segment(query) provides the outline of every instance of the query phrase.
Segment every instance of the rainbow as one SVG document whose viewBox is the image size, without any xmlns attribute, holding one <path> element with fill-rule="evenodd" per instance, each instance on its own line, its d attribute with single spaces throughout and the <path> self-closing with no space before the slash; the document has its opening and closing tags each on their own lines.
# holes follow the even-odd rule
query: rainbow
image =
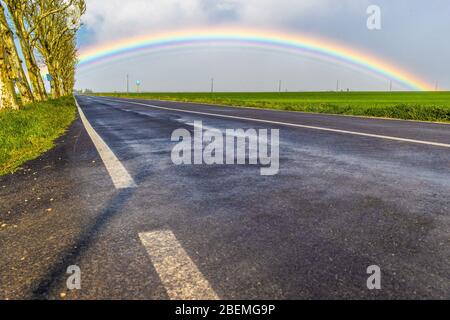
<svg viewBox="0 0 450 320">
<path fill-rule="evenodd" d="M 336 42 L 306 35 L 281 33 L 270 31 L 235 29 L 228 29 L 193 30 L 150 35 L 121 40 L 104 45 L 88 48 L 80 52 L 78 68 L 82 68 L 143 51 L 160 50 L 215 43 L 234 44 L 269 49 L 295 51 L 321 59 L 330 60 L 366 71 L 377 76 L 392 80 L 413 90 L 432 91 L 434 87 L 417 76 L 385 60 L 361 51 L 354 50 Z"/>
</svg>

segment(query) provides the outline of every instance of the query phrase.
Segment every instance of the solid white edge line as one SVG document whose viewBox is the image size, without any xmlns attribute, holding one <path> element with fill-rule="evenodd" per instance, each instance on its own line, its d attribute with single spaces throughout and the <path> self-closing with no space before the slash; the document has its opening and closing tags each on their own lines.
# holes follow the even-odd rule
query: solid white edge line
<svg viewBox="0 0 450 320">
<path fill-rule="evenodd" d="M 80 117 L 85 128 L 96 148 L 109 174 L 116 189 L 120 189 L 133 188 L 137 187 L 135 182 L 121 162 L 117 158 L 114 153 L 104 141 L 98 134 L 91 125 L 81 109 L 76 98 L 74 97 L 75 101 Z"/>
<path fill-rule="evenodd" d="M 168 230 L 155 230 L 157 231 L 139 233 L 139 237 L 146 250 L 155 269 L 171 300 L 218 300 L 219 298 L 208 282 L 188 255 L 176 238 L 172 231 Z"/>
<path fill-rule="evenodd" d="M 233 119 L 250 121 L 274 124 L 293 127 L 338 133 L 348 134 L 360 136 L 376 138 L 396 141 L 442 147 L 450 148 L 450 144 L 439 143 L 437 142 L 419 140 L 404 138 L 382 135 L 366 133 L 351 131 L 336 129 L 321 127 L 297 124 L 275 121 L 260 119 L 227 115 L 187 110 L 157 106 L 149 104 L 128 101 L 126 100 L 117 100 L 105 98 L 101 97 L 100 100 L 104 100 L 118 103 L 123 102 L 150 107 L 153 108 L 167 110 L 171 111 L 188 113 L 227 118 Z"/>
</svg>

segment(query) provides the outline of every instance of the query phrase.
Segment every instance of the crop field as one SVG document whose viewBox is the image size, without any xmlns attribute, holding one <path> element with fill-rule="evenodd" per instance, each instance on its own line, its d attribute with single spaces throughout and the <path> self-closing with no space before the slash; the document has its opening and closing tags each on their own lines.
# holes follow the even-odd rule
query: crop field
<svg viewBox="0 0 450 320">
<path fill-rule="evenodd" d="M 217 93 L 99 93 L 97 95 L 146 99 L 174 100 L 176 101 L 221 104 L 233 106 L 264 108 L 293 111 L 349 115 L 392 118 L 414 120 L 450 122 L 450 92 L 322 92 L 274 93 L 270 92 L 248 93 L 241 92 L 223 93 Z"/>
</svg>

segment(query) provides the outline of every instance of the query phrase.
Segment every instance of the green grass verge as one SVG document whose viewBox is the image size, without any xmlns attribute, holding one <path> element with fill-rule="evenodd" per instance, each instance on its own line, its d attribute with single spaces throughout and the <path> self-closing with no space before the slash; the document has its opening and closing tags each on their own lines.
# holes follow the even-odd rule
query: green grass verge
<svg viewBox="0 0 450 320">
<path fill-rule="evenodd" d="M 138 93 L 99 93 L 98 95 L 118 97 L 170 100 L 176 101 L 208 103 L 282 110 L 334 114 L 392 118 L 410 120 L 450 122 L 450 92 L 303 92 L 299 93 Z"/>
<path fill-rule="evenodd" d="M 21 164 L 37 157 L 54 146 L 54 140 L 64 133 L 68 127 L 76 117 L 76 110 L 73 97 L 65 97 L 60 99 L 30 104 L 19 110 L 15 111 L 0 111 L 0 175 L 11 173 L 17 170 Z"/>
</svg>

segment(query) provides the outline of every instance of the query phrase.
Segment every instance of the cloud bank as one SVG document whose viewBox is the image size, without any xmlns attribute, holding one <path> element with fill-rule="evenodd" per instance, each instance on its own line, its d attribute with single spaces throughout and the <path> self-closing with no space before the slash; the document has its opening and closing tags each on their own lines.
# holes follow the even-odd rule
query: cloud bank
<svg viewBox="0 0 450 320">
<path fill-rule="evenodd" d="M 332 16 L 343 10 L 350 12 L 360 6 L 361 2 L 356 6 L 354 1 L 342 0 L 337 3 L 333 0 L 247 0 L 108 0 L 87 0 L 88 10 L 83 20 L 87 29 L 93 32 L 93 41 L 100 42 L 136 35 L 184 28 L 213 26 L 230 24 L 242 26 L 284 28 L 294 27 L 305 20 L 318 19 Z"/>
</svg>

